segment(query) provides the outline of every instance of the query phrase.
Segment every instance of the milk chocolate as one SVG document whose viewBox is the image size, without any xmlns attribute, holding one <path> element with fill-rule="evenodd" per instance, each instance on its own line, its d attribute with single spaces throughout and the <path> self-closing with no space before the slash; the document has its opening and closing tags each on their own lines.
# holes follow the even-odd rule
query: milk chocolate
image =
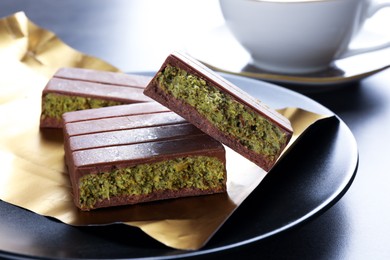
<svg viewBox="0 0 390 260">
<path fill-rule="evenodd" d="M 177 53 L 169 55 L 157 73 L 145 89 L 144 94 L 152 98 L 180 115 L 203 131 L 231 148 L 267 171 L 271 169 L 291 138 L 293 130 L 288 119 L 284 117 L 227 80 L 189 56 Z"/>
<path fill-rule="evenodd" d="M 63 127 L 65 144 L 65 157 L 72 185 L 72 191 L 75 205 L 82 210 L 89 210 L 106 207 L 132 204 L 174 198 L 226 192 L 226 166 L 225 151 L 223 145 L 201 131 L 181 117 L 156 102 L 133 104 L 64 113 Z"/>
<path fill-rule="evenodd" d="M 45 128 L 59 128 L 63 125 L 61 116 L 64 112 L 117 105 L 152 101 L 151 99 L 143 95 L 143 90 L 151 78 L 146 76 L 119 73 L 76 68 L 60 68 L 49 81 L 42 92 L 42 110 L 40 120 L 40 127 Z"/>
</svg>

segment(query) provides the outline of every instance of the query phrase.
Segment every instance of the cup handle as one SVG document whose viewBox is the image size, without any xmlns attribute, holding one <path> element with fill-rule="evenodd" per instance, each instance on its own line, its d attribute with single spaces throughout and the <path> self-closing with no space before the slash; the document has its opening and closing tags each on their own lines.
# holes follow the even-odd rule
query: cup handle
<svg viewBox="0 0 390 260">
<path fill-rule="evenodd" d="M 346 58 L 352 56 L 369 52 L 371 52 L 384 49 L 390 47 L 390 41 L 379 44 L 378 44 L 378 45 L 360 48 L 352 49 L 350 48 L 346 50 L 343 54 L 341 54 L 339 58 Z M 381 2 L 371 1 L 371 3 L 368 7 L 366 13 L 366 17 L 369 18 L 373 16 L 381 9 L 386 7 L 390 7 L 390 1 Z"/>
<path fill-rule="evenodd" d="M 371 17 L 381 9 L 386 7 L 390 7 L 390 1 L 385 1 L 381 2 L 371 1 L 371 5 L 370 3 L 367 9 L 366 16 L 366 17 L 370 18 Z"/>
</svg>

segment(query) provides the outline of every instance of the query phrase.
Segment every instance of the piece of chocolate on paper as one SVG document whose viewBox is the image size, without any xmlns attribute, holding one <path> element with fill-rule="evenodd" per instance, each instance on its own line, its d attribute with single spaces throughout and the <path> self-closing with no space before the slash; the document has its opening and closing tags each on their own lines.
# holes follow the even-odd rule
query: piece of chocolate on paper
<svg viewBox="0 0 390 260">
<path fill-rule="evenodd" d="M 60 68 L 52 77 L 46 85 L 42 93 L 42 110 L 40 120 L 40 128 L 62 128 L 62 115 L 66 112 L 83 110 L 87 109 L 128 104 L 148 102 L 154 101 L 143 94 L 144 89 L 151 79 L 150 77 L 139 75 L 79 68 L 73 68 L 67 67 L 65 68 Z"/>
<path fill-rule="evenodd" d="M 156 102 L 133 104 L 108 107 L 97 109 L 68 112 L 63 115 L 65 146 L 65 156 L 72 185 L 75 205 L 82 210 L 90 210 L 99 208 L 142 203 L 174 198 L 205 195 L 226 192 L 226 167 L 225 150 L 223 145 L 174 113 Z"/>
</svg>

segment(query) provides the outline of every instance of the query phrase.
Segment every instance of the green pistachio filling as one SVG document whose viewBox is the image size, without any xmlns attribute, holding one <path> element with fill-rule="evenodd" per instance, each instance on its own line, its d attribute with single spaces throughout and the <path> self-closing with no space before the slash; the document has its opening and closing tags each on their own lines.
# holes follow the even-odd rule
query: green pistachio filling
<svg viewBox="0 0 390 260">
<path fill-rule="evenodd" d="M 137 195 L 146 195 L 156 191 L 171 190 L 177 190 L 185 188 L 193 188 L 203 190 L 215 188 L 220 188 L 225 182 L 225 166 L 220 160 L 214 157 L 199 156 L 180 158 L 149 164 L 142 164 L 131 167 L 116 169 L 110 172 L 104 172 L 96 174 L 88 174 L 79 179 L 80 203 L 83 208 L 91 208 L 98 202 L 105 199 L 116 196 Z"/>
<path fill-rule="evenodd" d="M 286 137 L 285 133 L 267 119 L 260 116 L 252 110 L 236 101 L 229 95 L 222 92 L 214 86 L 209 85 L 206 81 L 179 68 L 168 65 L 163 71 L 158 74 L 157 78 L 160 88 L 176 98 L 185 102 L 194 107 L 201 115 L 205 117 L 220 130 L 225 133 L 239 139 L 242 145 L 255 152 L 266 156 L 273 159 L 279 154 L 281 146 L 286 142 Z"/>
<path fill-rule="evenodd" d="M 87 109 L 104 107 L 118 105 L 122 104 L 121 102 L 99 99 L 91 98 L 87 97 L 73 96 L 61 95 L 52 93 L 48 93 L 44 98 L 42 110 L 42 117 L 45 118 L 47 117 L 54 118 L 60 121 L 63 113 L 67 112 Z"/>
</svg>

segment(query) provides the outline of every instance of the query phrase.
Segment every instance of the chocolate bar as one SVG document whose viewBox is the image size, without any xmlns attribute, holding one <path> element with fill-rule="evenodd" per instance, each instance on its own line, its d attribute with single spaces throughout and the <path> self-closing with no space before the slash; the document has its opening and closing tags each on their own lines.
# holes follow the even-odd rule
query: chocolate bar
<svg viewBox="0 0 390 260">
<path fill-rule="evenodd" d="M 180 115 L 203 131 L 231 148 L 267 171 L 271 169 L 291 138 L 293 130 L 288 120 L 278 113 L 197 61 L 189 56 L 177 53 L 169 55 L 157 73 L 145 89 L 144 94 L 152 98 Z"/>
<path fill-rule="evenodd" d="M 226 192 L 226 165 L 225 150 L 222 144 L 204 133 L 181 117 L 156 102 L 148 102 L 64 113 L 63 118 L 65 157 L 70 177 L 75 205 L 82 210 L 89 210 L 106 207 L 132 204 L 174 198 Z"/>
<path fill-rule="evenodd" d="M 93 108 L 152 101 L 151 99 L 143 95 L 144 87 L 150 82 L 151 77 L 136 75 L 76 68 L 60 68 L 49 81 L 42 92 L 42 107 L 40 121 L 40 128 L 60 128 L 62 125 L 62 114 L 66 112 Z"/>
</svg>

